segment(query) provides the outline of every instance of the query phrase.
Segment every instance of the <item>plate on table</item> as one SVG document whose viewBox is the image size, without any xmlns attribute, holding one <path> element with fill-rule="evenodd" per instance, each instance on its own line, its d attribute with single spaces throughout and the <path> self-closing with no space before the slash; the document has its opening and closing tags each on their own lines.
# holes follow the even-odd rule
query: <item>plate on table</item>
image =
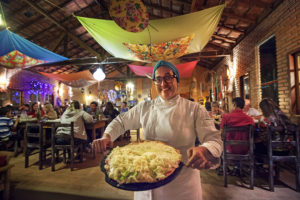
<svg viewBox="0 0 300 200">
<path fill-rule="evenodd" d="M 109 154 L 109 153 L 105 155 L 105 157 L 101 160 L 100 164 L 100 168 L 101 170 L 105 175 L 105 181 L 110 185 L 116 188 L 129 191 L 142 191 L 154 189 L 162 186 L 167 184 L 176 178 L 180 172 L 185 163 L 181 162 L 180 162 L 179 166 L 175 170 L 173 173 L 166 178 L 162 180 L 152 183 L 125 183 L 121 184 L 114 180 L 110 178 L 109 177 L 104 167 L 105 165 L 105 161 Z"/>
</svg>

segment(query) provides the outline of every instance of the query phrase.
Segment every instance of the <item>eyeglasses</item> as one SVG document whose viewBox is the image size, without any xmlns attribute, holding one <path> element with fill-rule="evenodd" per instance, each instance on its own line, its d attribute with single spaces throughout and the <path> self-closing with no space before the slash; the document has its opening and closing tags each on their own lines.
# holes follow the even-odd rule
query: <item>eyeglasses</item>
<svg viewBox="0 0 300 200">
<path fill-rule="evenodd" d="M 153 80 L 156 85 L 157 83 L 157 85 L 162 83 L 163 79 L 166 83 L 171 83 L 172 79 L 177 77 L 175 76 L 177 75 L 166 75 L 168 76 L 160 77 L 155 77 L 155 79 Z"/>
</svg>

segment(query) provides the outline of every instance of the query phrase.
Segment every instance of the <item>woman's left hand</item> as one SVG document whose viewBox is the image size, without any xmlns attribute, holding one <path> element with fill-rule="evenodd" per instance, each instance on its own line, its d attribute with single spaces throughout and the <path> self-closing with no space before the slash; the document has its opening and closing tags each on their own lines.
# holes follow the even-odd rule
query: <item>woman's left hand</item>
<svg viewBox="0 0 300 200">
<path fill-rule="evenodd" d="M 212 166 L 216 164 L 216 160 L 220 160 L 217 158 L 213 157 L 213 155 L 209 152 L 207 148 L 202 146 L 196 146 L 198 147 L 194 147 L 190 148 L 187 150 L 188 160 L 186 164 L 187 167 L 190 167 L 196 169 L 208 169 L 212 167 Z"/>
</svg>

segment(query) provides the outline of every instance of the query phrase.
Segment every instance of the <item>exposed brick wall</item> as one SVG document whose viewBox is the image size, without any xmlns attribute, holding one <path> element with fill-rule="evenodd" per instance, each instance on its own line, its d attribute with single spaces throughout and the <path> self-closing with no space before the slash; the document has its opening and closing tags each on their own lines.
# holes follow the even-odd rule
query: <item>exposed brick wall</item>
<svg viewBox="0 0 300 200">
<path fill-rule="evenodd" d="M 252 106 L 258 108 L 258 105 L 261 99 L 260 80 L 260 74 L 258 62 L 258 46 L 269 38 L 275 36 L 276 40 L 277 66 L 279 102 L 279 106 L 286 114 L 290 115 L 290 84 L 288 54 L 295 49 L 299 49 L 300 45 L 300 0 L 285 0 L 251 32 L 233 49 L 233 60 L 236 60 L 236 64 L 237 68 L 236 75 L 237 84 L 239 84 L 239 77 L 249 72 L 250 82 L 250 95 Z M 215 68 L 216 71 L 223 69 L 225 65 L 231 64 L 231 60 L 229 57 L 223 59 Z"/>
</svg>

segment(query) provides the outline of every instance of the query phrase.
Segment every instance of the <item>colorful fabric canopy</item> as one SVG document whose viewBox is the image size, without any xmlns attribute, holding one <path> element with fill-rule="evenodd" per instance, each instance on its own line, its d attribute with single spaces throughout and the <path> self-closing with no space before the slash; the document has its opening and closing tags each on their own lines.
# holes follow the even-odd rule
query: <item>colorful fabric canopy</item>
<svg viewBox="0 0 300 200">
<path fill-rule="evenodd" d="M 63 82 L 65 84 L 72 87 L 84 87 L 93 84 L 97 83 L 97 82 L 93 77 L 93 76 L 89 70 L 79 72 L 70 74 L 53 74 L 41 72 L 40 73 L 45 76 L 51 79 L 52 79 Z"/>
<path fill-rule="evenodd" d="M 31 66 L 39 64 L 46 63 L 62 61 L 67 60 L 67 58 L 54 53 L 35 44 L 8 30 L 0 31 L 0 65 L 8 68 L 23 67 Z"/>
<path fill-rule="evenodd" d="M 110 0 L 110 6 L 109 11 L 110 15 L 115 22 L 122 28 L 125 30 L 132 32 L 138 32 L 142 31 L 148 26 L 149 16 L 147 12 L 147 10 L 145 6 L 141 0 L 128 0 L 124 1 L 116 0 Z"/>
<path fill-rule="evenodd" d="M 179 64 L 175 65 L 179 72 L 180 79 L 181 78 L 187 78 L 191 77 L 194 69 L 198 61 L 196 60 L 191 62 Z M 128 65 L 133 72 L 138 76 L 147 76 L 149 73 L 151 76 L 153 69 L 153 67 L 149 67 L 133 65 Z"/>
<path fill-rule="evenodd" d="M 133 55 L 122 43 L 133 44 L 157 44 L 170 41 L 189 36 L 190 35 L 195 34 L 194 38 L 191 42 L 186 52 L 186 53 L 191 53 L 200 52 L 207 43 L 214 32 L 221 16 L 224 6 L 222 5 L 215 7 L 192 13 L 175 17 L 155 20 L 150 20 L 149 23 L 148 29 L 137 33 L 128 32 L 119 27 L 114 21 L 110 20 L 92 19 L 94 18 L 76 17 L 80 22 L 93 37 L 107 52 L 116 57 L 131 60 L 143 61 Z"/>
</svg>

